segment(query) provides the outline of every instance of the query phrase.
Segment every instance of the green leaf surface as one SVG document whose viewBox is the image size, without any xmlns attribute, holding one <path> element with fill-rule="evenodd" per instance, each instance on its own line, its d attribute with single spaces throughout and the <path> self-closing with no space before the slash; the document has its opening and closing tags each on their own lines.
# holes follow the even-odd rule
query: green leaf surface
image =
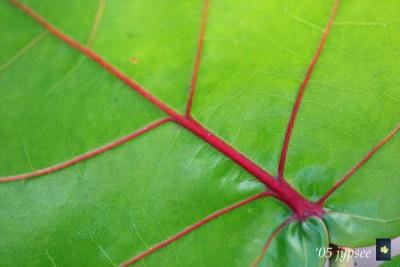
<svg viewBox="0 0 400 267">
<path fill-rule="evenodd" d="M 0 183 L 0 266 L 117 266 L 175 235 L 209 215 L 264 191 L 265 186 L 220 151 L 177 123 L 168 122 L 106 152 L 58 171 L 21 181 Z M 7 0 L 0 3 L 0 177 L 12 176 L 51 167 L 120 139 L 168 116 L 103 67 L 47 30 Z M 269 173 L 276 175 L 287 125 L 300 87 L 318 47 L 335 1 L 314 1 L 210 0 L 208 17 L 191 115 L 195 120 Z M 284 178 L 306 198 L 315 202 L 372 150 L 400 121 L 400 55 L 398 48 L 400 41 L 400 5 L 397 0 L 379 1 L 343 0 L 303 97 L 290 143 Z M 103 0 L 77 1 L 23 0 L 25 4 L 62 32 L 90 49 L 175 111 L 183 114 L 188 100 L 202 20 L 204 1 L 156 0 Z M 394 238 L 400 235 L 400 185 L 400 135 L 395 135 L 326 200 L 323 218 L 311 217 L 303 221 L 294 220 L 276 233 L 260 266 L 322 266 L 324 262 L 316 252 L 316 248 L 327 247 L 329 242 L 342 246 L 357 247 L 374 244 L 376 237 Z M 137 262 L 137 266 L 249 266 L 256 260 L 269 237 L 293 213 L 284 203 L 271 197 L 265 197 L 233 210 L 211 221 L 180 239 Z"/>
<path fill-rule="evenodd" d="M 286 226 L 276 237 L 271 244 L 270 252 L 266 256 L 263 263 L 260 264 L 263 266 L 272 266 L 276 267 L 283 266 L 323 266 L 326 258 L 318 256 L 317 249 L 322 248 L 326 248 L 329 246 L 328 233 L 325 225 L 322 220 L 313 217 L 303 222 L 293 222 Z"/>
<path fill-rule="evenodd" d="M 167 124 L 135 140 L 95 158 L 58 172 L 35 179 L 6 184 L 0 187 L 1 203 L 7 206 L 1 209 L 0 229 L 7 234 L 8 239 L 2 239 L 0 248 L 2 265 L 26 266 L 30 259 L 41 256 L 44 262 L 50 259 L 62 266 L 108 266 L 112 263 L 118 264 L 143 251 L 215 211 L 261 191 L 263 187 L 246 173 L 227 159 L 186 131 L 172 124 Z M 205 261 L 220 267 L 226 263 L 248 263 L 255 258 L 257 252 L 274 227 L 286 218 L 289 213 L 282 205 L 271 199 L 265 199 L 245 207 L 218 219 L 174 245 L 144 260 L 154 266 L 163 261 L 167 266 L 199 266 Z M 225 254 L 221 258 L 222 246 Z"/>
<path fill-rule="evenodd" d="M 400 255 L 396 255 L 398 256 L 392 257 L 391 261 L 388 261 L 383 263 L 378 266 L 383 267 L 396 267 L 400 266 Z"/>
</svg>

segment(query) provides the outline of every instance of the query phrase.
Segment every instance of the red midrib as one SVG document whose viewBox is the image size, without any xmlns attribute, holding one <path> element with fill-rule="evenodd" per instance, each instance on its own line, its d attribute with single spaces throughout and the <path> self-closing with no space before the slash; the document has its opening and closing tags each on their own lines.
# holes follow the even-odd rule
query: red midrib
<svg viewBox="0 0 400 267">
<path fill-rule="evenodd" d="M 303 197 L 293 188 L 287 183 L 283 181 L 279 181 L 266 171 L 218 137 L 209 131 L 199 123 L 186 114 L 182 115 L 178 113 L 138 84 L 125 75 L 116 68 L 107 62 L 90 49 L 84 46 L 65 34 L 49 23 L 41 16 L 28 7 L 16 0 L 9 0 L 16 6 L 35 20 L 51 33 L 72 47 L 78 50 L 99 64 L 105 69 L 110 72 L 167 114 L 177 123 L 192 132 L 234 161 L 267 186 L 275 193 L 276 197 L 288 205 L 301 218 L 307 217 L 313 215 L 321 216 L 323 212 L 321 208 L 313 204 Z M 196 62 L 194 76 L 197 76 L 198 66 Z"/>
<path fill-rule="evenodd" d="M 283 177 L 285 163 L 291 135 L 302 98 L 317 61 L 321 53 L 339 5 L 339 0 L 336 0 L 329 20 L 324 32 L 316 53 L 310 65 L 305 78 L 300 88 L 288 125 L 281 154 L 277 178 L 273 176 L 211 132 L 190 116 L 191 109 L 199 68 L 208 11 L 209 0 L 205 0 L 198 47 L 195 61 L 189 97 L 184 115 L 179 114 L 122 73 L 95 53 L 61 32 L 28 7 L 15 0 L 9 0 L 14 4 L 59 38 L 95 61 L 170 116 L 171 117 L 155 122 L 132 134 L 94 151 L 90 152 L 59 166 L 63 168 L 80 161 L 108 150 L 148 131 L 168 121 L 172 120 L 192 132 L 234 161 L 271 189 L 271 191 L 254 196 L 216 212 L 194 224 L 181 232 L 135 257 L 125 264 L 128 265 L 175 241 L 208 222 L 228 212 L 264 196 L 272 196 L 279 199 L 292 208 L 294 214 L 277 228 L 268 240 L 261 254 L 255 262 L 256 266 L 263 257 L 271 242 L 278 232 L 290 222 L 295 219 L 302 220 L 314 215 L 319 217 L 323 215 L 323 205 L 326 199 L 367 161 L 387 142 L 400 130 L 400 124 L 353 168 L 349 173 L 338 182 L 316 203 L 312 203 L 299 194 L 296 190 L 287 183 Z M 42 172 L 51 172 L 62 168 L 55 167 L 42 170 Z M 35 172 L 28 175 L 27 177 L 35 176 Z M 0 182 L 7 181 L 7 179 L 1 179 Z"/>
</svg>

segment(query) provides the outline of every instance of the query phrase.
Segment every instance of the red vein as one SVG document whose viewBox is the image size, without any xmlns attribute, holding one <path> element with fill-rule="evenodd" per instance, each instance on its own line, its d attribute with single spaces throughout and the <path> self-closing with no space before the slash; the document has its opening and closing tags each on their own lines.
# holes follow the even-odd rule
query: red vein
<svg viewBox="0 0 400 267">
<path fill-rule="evenodd" d="M 209 5 L 209 0 L 204 0 L 204 5 L 201 23 L 200 32 L 197 50 L 195 62 L 192 77 L 191 86 L 189 94 L 189 96 L 186 108 L 186 115 L 189 116 L 191 111 L 194 93 L 195 93 L 196 82 L 197 80 L 200 62 L 203 48 L 204 38 L 206 27 L 208 15 Z"/>
<path fill-rule="evenodd" d="M 102 66 L 106 70 L 115 75 L 115 76 L 171 117 L 175 122 L 184 127 L 208 143 L 231 159 L 276 193 L 276 197 L 293 209 L 296 214 L 301 218 L 313 215 L 321 216 L 322 212 L 322 208 L 316 206 L 303 197 L 292 187 L 287 183 L 277 181 L 273 176 L 218 137 L 209 131 L 200 124 L 188 116 L 180 115 L 167 105 L 155 97 L 149 92 L 123 74 L 117 69 L 88 48 L 79 43 L 53 26 L 29 7 L 15 0 L 9 1 L 35 20 L 55 36 L 74 48 L 81 52 Z"/>
<path fill-rule="evenodd" d="M 273 178 L 271 175 L 244 156 L 235 150 L 228 144 L 210 132 L 194 120 L 181 115 L 156 98 L 143 88 L 125 76 L 110 64 L 105 61 L 98 55 L 63 33 L 53 26 L 27 6 L 15 0 L 9 0 L 15 5 L 47 29 L 54 35 L 81 52 L 98 63 L 108 71 L 112 73 L 124 82 L 134 90 L 138 92 L 148 100 L 173 118 L 173 120 L 210 144 L 236 162 L 252 174 L 257 177 L 264 183 L 270 184 L 274 190 L 280 186 Z M 271 179 L 270 183 L 267 181 Z"/>
<path fill-rule="evenodd" d="M 283 179 L 285 165 L 287 153 L 292 132 L 293 128 L 298 112 L 299 107 L 310 78 L 313 72 L 315 66 L 318 60 L 323 49 L 325 43 L 334 21 L 340 1 L 336 0 L 336 1 L 332 9 L 330 18 L 324 31 L 317 50 L 314 56 L 299 90 L 291 115 L 287 128 L 282 149 L 278 170 L 278 178 Z"/>
<path fill-rule="evenodd" d="M 129 266 L 130 265 L 157 251 L 158 250 L 165 247 L 170 244 L 174 242 L 207 223 L 212 220 L 226 213 L 236 209 L 247 204 L 256 200 L 267 196 L 271 196 L 271 194 L 267 192 L 261 193 L 241 201 L 237 203 L 222 209 L 208 216 L 175 235 L 164 241 L 156 245 L 144 252 L 138 255 L 126 262 L 121 265 L 123 267 Z"/>
<path fill-rule="evenodd" d="M 295 211 L 300 217 L 314 215 L 320 216 L 322 211 L 320 208 L 315 206 L 303 197 L 285 181 L 279 182 L 270 174 L 238 151 L 209 131 L 196 121 L 190 118 L 181 117 L 179 118 L 175 118 L 179 124 L 186 128 L 198 136 L 235 162 L 267 186 L 274 192 L 277 194 L 277 198 L 285 203 Z"/>
<path fill-rule="evenodd" d="M 133 133 L 123 137 L 113 142 L 95 150 L 76 157 L 66 162 L 47 168 L 39 170 L 29 173 L 6 177 L 0 178 L 0 183 L 8 182 L 27 179 L 55 172 L 61 170 L 77 163 L 88 159 L 105 152 L 127 142 L 128 141 L 145 133 L 171 120 L 170 118 L 164 118 L 146 126 L 139 130 Z"/>
<path fill-rule="evenodd" d="M 169 115 L 173 117 L 179 115 L 169 107 L 156 98 L 138 84 L 123 74 L 113 66 L 107 62 L 94 52 L 88 48 L 82 45 L 67 35 L 63 33 L 30 8 L 16 0 L 8 0 L 13 4 L 32 18 L 45 28 L 52 34 L 60 39 L 72 47 L 78 50 L 99 64 L 105 69 L 113 74 L 134 90 L 140 94 L 152 103 Z"/>
<path fill-rule="evenodd" d="M 94 40 L 98 30 L 103 13 L 104 9 L 105 0 L 99 0 L 98 6 L 94 23 L 92 29 L 91 33 L 88 39 L 88 47 L 92 47 Z"/>
<path fill-rule="evenodd" d="M 360 168 L 386 143 L 400 130 L 400 124 L 398 124 L 396 128 L 393 130 L 382 140 L 355 166 L 340 180 L 331 188 L 318 200 L 317 204 L 321 206 L 322 206 L 328 197 L 334 192 L 344 183 Z"/>
<path fill-rule="evenodd" d="M 262 251 L 252 265 L 252 267 L 256 267 L 260 264 L 264 257 L 271 243 L 278 233 L 288 224 L 292 221 L 292 218 L 287 218 L 283 223 L 278 226 L 270 236 L 267 241 Z"/>
</svg>

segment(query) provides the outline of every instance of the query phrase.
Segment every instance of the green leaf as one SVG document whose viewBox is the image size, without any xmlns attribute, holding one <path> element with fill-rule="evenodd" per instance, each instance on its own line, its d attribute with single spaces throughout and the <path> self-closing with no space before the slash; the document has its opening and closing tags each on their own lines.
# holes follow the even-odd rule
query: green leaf
<svg viewBox="0 0 400 267">
<path fill-rule="evenodd" d="M 326 258 L 318 256 L 317 249 L 323 248 L 325 249 L 329 247 L 328 233 L 323 221 L 318 218 L 313 217 L 303 222 L 292 222 L 278 234 L 276 238 L 271 244 L 270 252 L 264 260 L 261 266 L 323 266 L 325 259 Z"/>
<path fill-rule="evenodd" d="M 383 263 L 378 266 L 383 267 L 396 267 L 400 265 L 400 255 L 394 257 L 392 257 L 391 261 L 388 261 Z"/>
<path fill-rule="evenodd" d="M 396 179 L 400 175 L 399 148 L 400 97 L 399 82 L 400 6 L 396 0 L 342 1 L 334 17 L 335 1 L 194 0 L 190 1 L 168 0 L 89 0 L 84 2 L 76 0 L 24 0 L 22 8 L 18 1 L 0 2 L 0 174 L 0 266 L 118 266 L 165 241 L 172 242 L 134 263 L 141 266 L 250 266 L 261 255 L 261 266 L 323 266 L 324 258 L 318 256 L 317 249 L 328 247 L 330 242 L 340 246 L 360 247 L 374 244 L 376 237 L 394 238 L 400 235 L 400 213 L 396 207 L 400 201 L 400 188 Z M 287 194 L 294 194 L 292 187 L 305 197 L 293 195 L 294 203 L 270 186 L 276 198 L 266 196 L 245 204 L 241 202 L 266 191 L 263 180 L 251 171 L 257 168 L 268 171 L 266 185 L 276 182 L 282 147 L 297 95 L 305 78 L 309 76 L 293 128 L 283 178 L 290 184 L 276 183 Z M 323 202 L 324 214 L 302 214 L 291 211 L 292 205 L 307 203 L 318 210 L 315 203 L 363 159 L 368 159 Z M 195 89 L 190 120 L 184 116 L 191 89 Z M 192 226 L 196 229 L 174 241 L 170 239 Z M 144 95 L 134 83 L 139 84 L 158 101 Z M 368 153 L 383 140 L 382 144 L 367 158 Z M 266 255 L 261 253 L 267 242 Z M 241 206 L 228 211 L 236 203 Z M 315 59 L 315 69 L 309 66 Z"/>
</svg>

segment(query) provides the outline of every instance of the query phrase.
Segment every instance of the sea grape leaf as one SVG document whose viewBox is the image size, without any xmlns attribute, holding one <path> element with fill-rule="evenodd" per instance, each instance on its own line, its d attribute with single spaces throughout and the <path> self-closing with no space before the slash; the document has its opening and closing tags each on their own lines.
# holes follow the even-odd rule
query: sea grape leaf
<svg viewBox="0 0 400 267">
<path fill-rule="evenodd" d="M 166 103 L 178 110 L 183 110 L 187 99 L 187 93 L 189 86 L 196 47 L 201 16 L 203 1 L 147 0 L 132 1 L 128 0 L 120 0 L 111 4 L 105 0 L 99 1 L 89 1 L 83 5 L 80 0 L 64 1 L 52 1 L 28 0 L 23 2 L 36 10 L 52 23 L 82 43 L 87 44 L 88 40 L 99 3 L 104 2 L 104 9 L 101 21 L 101 25 L 98 29 L 93 45 L 93 49 L 118 68 L 154 93 Z M 132 58 L 137 60 L 136 65 L 131 62 Z M 76 7 L 80 7 L 78 13 Z"/>
<path fill-rule="evenodd" d="M 400 40 L 398 19 L 396 14 L 400 9 L 398 3 L 388 1 L 383 5 L 373 4 L 379 2 L 344 1 L 341 6 L 333 28 L 327 41 L 325 54 L 321 56 L 318 67 L 313 74 L 312 80 L 305 95 L 301 113 L 297 119 L 313 123 L 298 123 L 294 131 L 293 144 L 289 152 L 287 174 L 292 183 L 304 194 L 316 199 L 347 172 L 400 122 L 400 91 L 397 85 L 399 81 L 398 75 L 400 58 L 396 50 Z M 392 140 L 388 143 L 327 201 L 326 206 L 330 211 L 326 218 L 332 242 L 347 246 L 364 246 L 374 244 L 376 238 L 380 236 L 393 238 L 400 235 L 400 210 L 394 208 L 400 200 L 398 181 L 400 170 L 400 136 L 394 136 Z"/>
<path fill-rule="evenodd" d="M 399 78 L 396 74 L 400 69 L 399 64 L 400 57 L 396 51 L 400 38 L 398 32 L 400 25 L 397 21 L 397 13 L 400 7 L 396 1 L 388 1 L 383 5 L 376 1 L 366 3 L 362 1 L 343 1 L 328 39 L 324 51 L 313 74 L 303 100 L 302 111 L 299 115 L 299 120 L 313 122 L 296 124 L 293 137 L 293 144 L 289 152 L 287 174 L 300 191 L 315 198 L 322 195 L 326 189 L 346 173 L 398 124 L 400 111 L 399 101 L 400 92 L 398 88 Z M 368 185 L 376 178 L 390 175 L 382 173 L 386 170 L 395 176 L 399 170 L 382 165 L 382 172 L 362 177 L 362 183 Z M 396 155 L 387 155 L 383 153 L 377 160 L 384 164 L 388 161 L 396 162 Z M 376 169 L 377 165 L 371 166 L 367 163 L 362 169 L 367 173 Z M 396 143 L 387 145 L 397 147 Z M 304 153 L 312 148 L 312 152 Z"/>
<path fill-rule="evenodd" d="M 6 37 L 1 39 L 2 52 L 0 57 L 2 65 L 0 75 L 2 105 L 0 107 L 1 118 L 0 141 L 1 150 L 0 155 L 0 170 L 3 175 L 23 173 L 53 165 L 93 149 L 138 129 L 164 115 L 156 108 L 143 99 L 89 59 L 69 47 L 63 42 L 51 36 L 31 19 L 5 1 L 1 1 L 1 9 L 5 16 L 0 25 L 1 31 Z M 33 40 L 33 44 L 26 53 L 17 58 L 15 62 L 9 60 Z"/>
<path fill-rule="evenodd" d="M 108 266 L 121 263 L 151 246 L 165 239 L 212 212 L 262 190 L 262 186 L 246 173 L 223 156 L 186 131 L 172 124 L 166 125 L 135 140 L 95 158 L 53 174 L 35 179 L 6 184 L 1 187 L 1 202 L 6 206 L 1 209 L 1 230 L 8 237 L 1 240 L 2 265 L 28 265 L 31 258 L 41 257 L 44 265 L 50 259 L 60 266 Z M 288 210 L 279 203 L 271 199 L 266 199 L 221 218 L 173 246 L 149 257 L 144 262 L 153 265 L 164 264 L 168 266 L 181 266 L 196 265 L 206 262 L 217 265 L 243 263 L 248 264 L 255 258 L 263 243 L 275 226 L 285 219 L 289 214 Z M 221 255 L 222 245 L 225 254 Z M 244 250 L 241 244 L 249 249 Z"/>
<path fill-rule="evenodd" d="M 264 186 L 217 150 L 177 124 L 170 122 L 102 154 L 59 171 L 34 178 L 0 185 L 0 234 L 0 266 L 103 266 L 118 265 L 163 241 L 210 214 L 263 191 Z M 105 145 L 166 116 L 164 113 L 96 63 L 48 32 L 35 21 L 8 2 L 2 0 L 1 6 L 0 105 L 0 176 L 10 176 L 49 167 Z M 296 96 L 328 20 L 334 1 L 220 1 L 210 1 L 208 18 L 192 115 L 195 119 L 263 168 L 276 175 L 283 138 Z M 400 91 L 397 87 L 399 26 L 396 16 L 400 8 L 396 0 L 384 2 L 359 0 L 342 2 L 333 26 L 303 99 L 289 150 L 285 178 L 306 197 L 314 201 L 320 197 L 400 122 Z M 177 112 L 184 112 L 190 86 L 202 15 L 203 1 L 151 0 L 129 1 L 59 1 L 27 0 L 22 2 L 37 12 L 52 24 L 82 44 L 86 45 Z M 323 262 L 314 249 L 328 246 L 328 240 L 338 245 L 355 246 L 371 245 L 376 237 L 400 236 L 400 212 L 394 208 L 400 199 L 396 178 L 400 172 L 399 156 L 400 138 L 396 135 L 326 201 L 324 219 L 312 217 L 302 222 L 294 220 L 278 232 L 261 263 L 267 266 L 322 266 Z M 248 266 L 258 257 L 266 241 L 276 228 L 291 216 L 291 211 L 282 203 L 271 198 L 263 198 L 222 216 L 137 263 L 146 266 Z"/>
<path fill-rule="evenodd" d="M 372 158 L 364 168 L 359 170 L 350 180 L 327 201 L 326 206 L 328 210 L 325 220 L 329 228 L 331 241 L 332 242 L 352 247 L 373 245 L 376 238 L 382 237 L 389 238 L 393 238 L 399 236 L 400 232 L 400 211 L 396 207 L 400 201 L 398 181 L 400 138 L 395 136 L 378 154 L 376 158 Z"/>
</svg>

